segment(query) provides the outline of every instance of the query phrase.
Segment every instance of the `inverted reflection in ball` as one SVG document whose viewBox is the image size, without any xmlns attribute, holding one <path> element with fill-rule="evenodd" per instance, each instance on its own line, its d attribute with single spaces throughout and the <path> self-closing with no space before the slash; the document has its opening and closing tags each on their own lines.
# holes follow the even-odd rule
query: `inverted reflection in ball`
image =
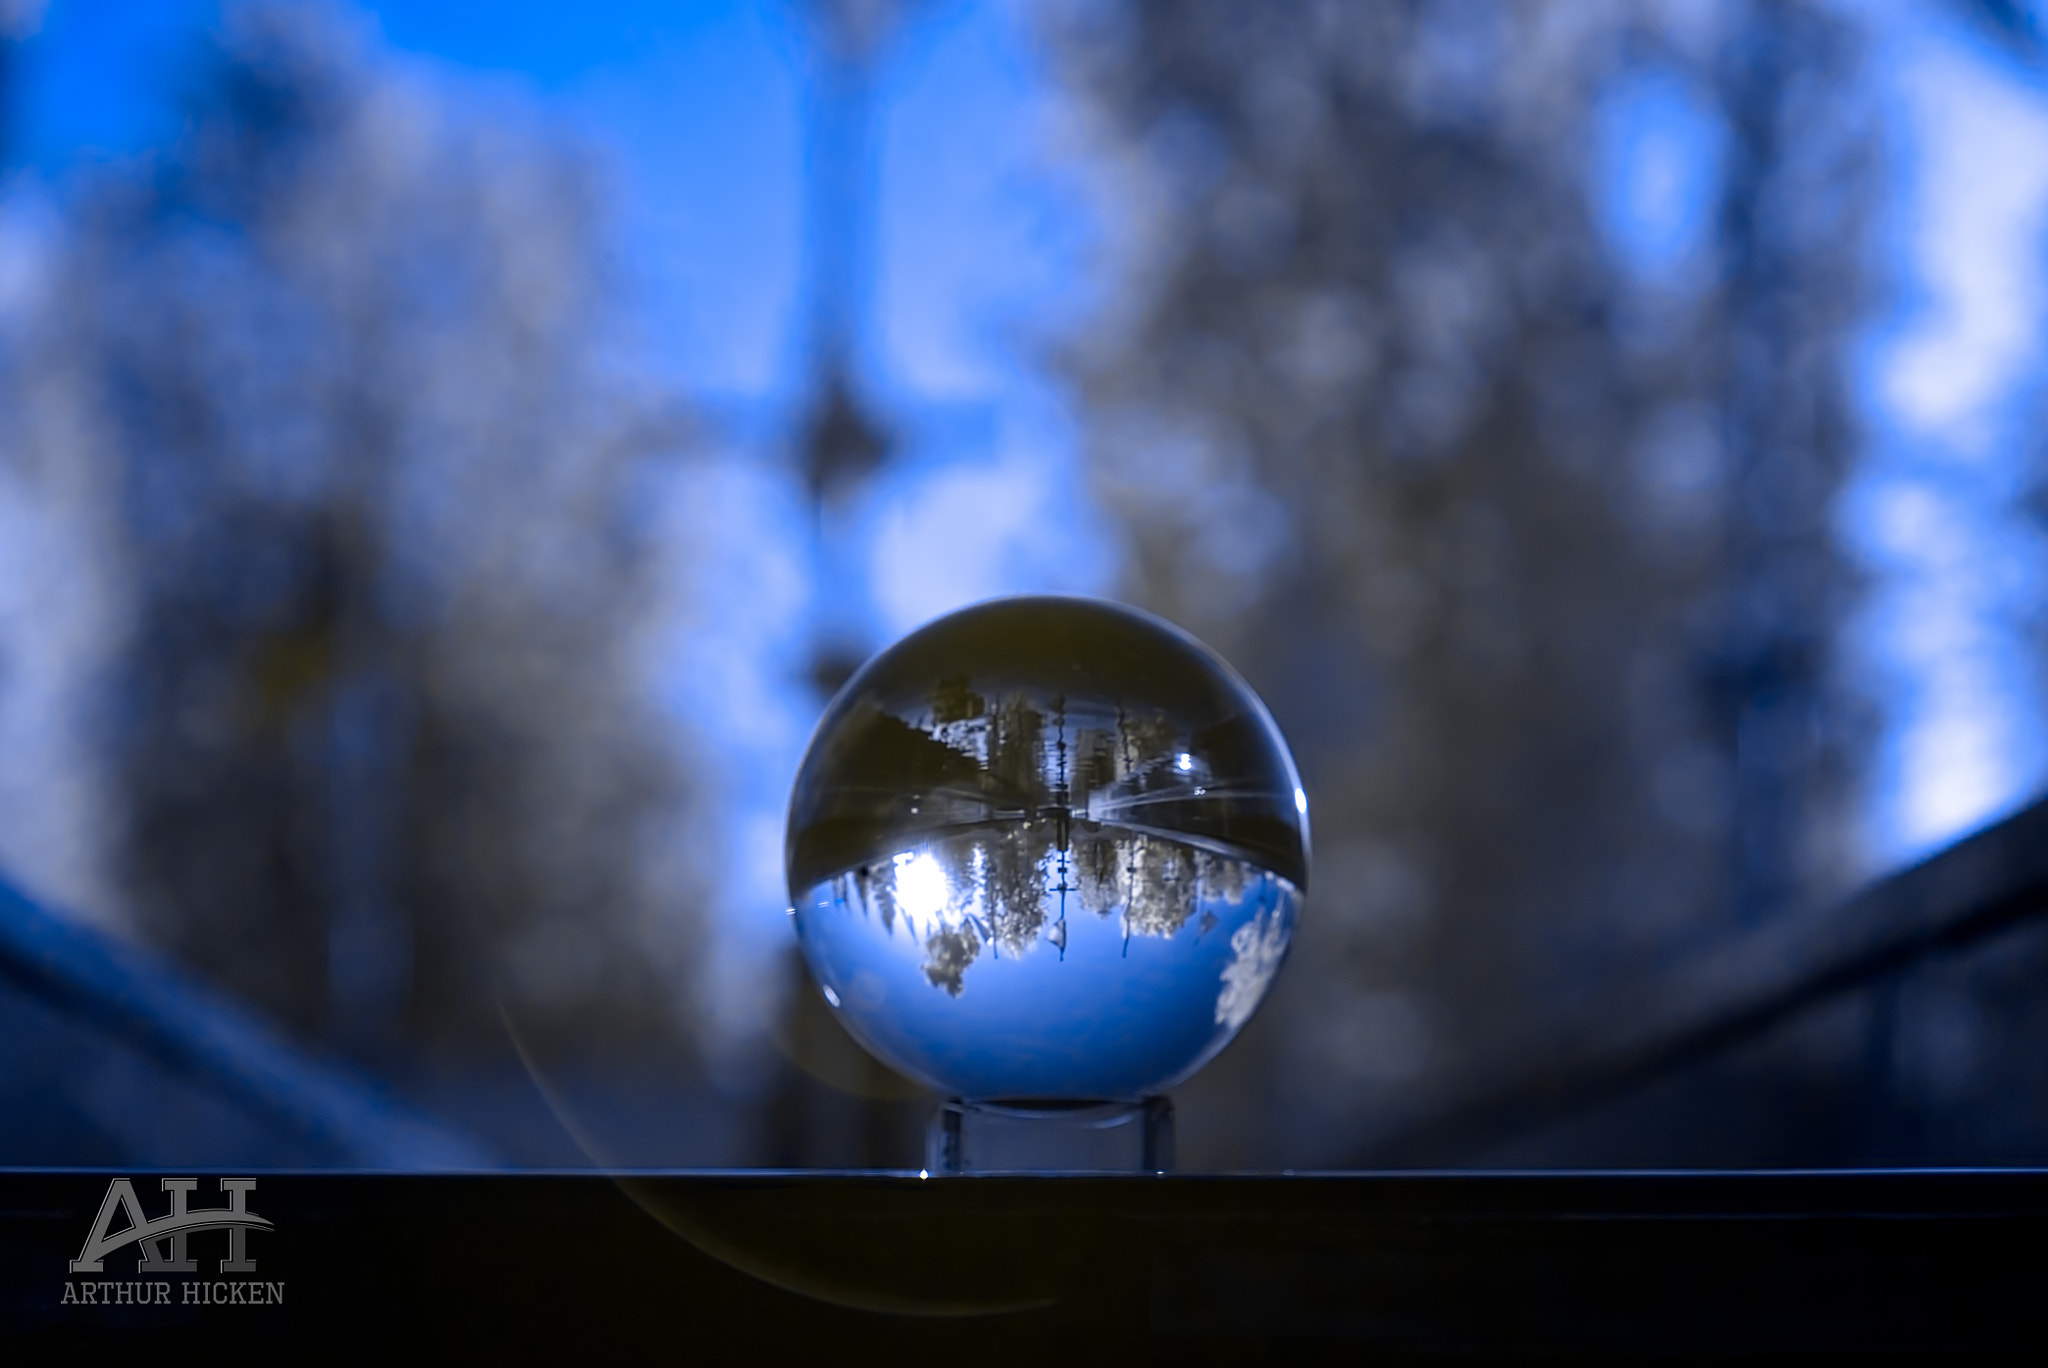
<svg viewBox="0 0 2048 1368">
<path fill-rule="evenodd" d="M 1211 651 L 1158 619 L 1100 601 L 1047 597 L 988 602 L 932 623 L 868 662 L 829 707 L 797 776 L 788 829 L 787 870 L 801 945 L 828 999 L 857 1038 L 896 1068 L 946 1093 L 974 1100 L 1138 1099 L 1182 1080 L 1226 1045 L 1257 1007 L 1285 953 L 1300 913 L 1308 866 L 1306 803 L 1287 747 L 1255 693 Z"/>
</svg>

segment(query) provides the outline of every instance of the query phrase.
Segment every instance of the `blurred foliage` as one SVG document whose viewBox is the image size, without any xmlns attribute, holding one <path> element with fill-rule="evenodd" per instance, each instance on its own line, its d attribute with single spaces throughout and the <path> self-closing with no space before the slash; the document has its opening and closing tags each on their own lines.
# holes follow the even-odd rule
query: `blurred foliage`
<svg viewBox="0 0 2048 1368">
<path fill-rule="evenodd" d="M 104 487 L 125 625 L 104 712 L 119 874 L 141 934 L 294 1027 L 384 1065 L 503 1049 L 502 997 L 535 1044 L 590 1051 L 691 1033 L 700 874 L 673 857 L 692 806 L 675 726 L 652 707 L 643 653 L 663 582 L 646 512 L 651 480 L 689 439 L 677 421 L 602 366 L 607 287 L 597 195 L 585 157 L 507 118 L 457 117 L 435 89 L 374 56 L 359 26 L 322 7 L 274 6 L 239 10 L 196 80 L 184 138 L 137 175 L 103 177 L 73 211 L 32 401 L 69 417 L 29 462 L 91 462 Z"/>
<path fill-rule="evenodd" d="M 1051 28 L 1134 231 L 1118 306 L 1065 360 L 1087 419 L 1095 491 L 1129 536 L 1128 595 L 1193 629 L 1246 671 L 1297 748 L 1311 797 L 1316 844 L 1310 916 L 1267 1014 L 1182 1104 L 1214 1102 L 1215 1164 L 1286 1151 L 1289 1163 L 1335 1162 L 1480 1057 L 1508 1051 L 1562 1003 L 1841 888 L 1855 711 L 1835 684 L 1830 645 L 1855 588 L 1826 523 L 1852 445 L 1840 365 L 1861 300 L 1856 254 L 1867 190 L 1853 35 L 1821 4 L 1706 6 L 1680 24 L 1647 7 L 1130 2 L 1059 8 Z M 1711 114 L 1720 142 L 1706 260 L 1688 283 L 1633 279 L 1594 214 L 1601 101 L 1644 72 L 1677 84 Z"/>
<path fill-rule="evenodd" d="M 1083 427 L 1092 492 L 1126 544 L 1124 595 L 1191 628 L 1236 664 L 1271 705 L 1304 768 L 1316 838 L 1308 915 L 1267 1011 L 1179 1098 L 1188 1166 L 1342 1164 L 1530 1048 L 1559 1014 L 1744 931 L 1824 905 L 1850 877 L 1849 810 L 1869 732 L 1835 651 L 1859 590 L 1828 523 L 1856 444 L 1843 361 L 1869 303 L 1870 99 L 1853 15 L 1821 0 L 1720 0 L 1707 4 L 1042 0 L 1040 18 L 1121 237 L 1110 306 L 1057 359 Z M 690 427 L 613 367 L 604 226 L 589 159 L 517 116 L 410 76 L 336 10 L 283 4 L 237 10 L 191 93 L 184 138 L 138 164 L 98 172 L 62 205 L 44 306 L 0 339 L 0 442 L 19 470 L 82 504 L 121 623 L 99 719 L 120 898 L 145 937 L 311 1036 L 394 1072 L 500 1052 L 508 1007 L 528 1050 L 642 1065 L 607 1101 L 666 1163 L 695 1103 L 667 1064 L 698 1030 L 715 780 L 648 696 L 646 654 L 690 550 L 653 536 L 664 469 L 692 447 Z M 1681 1109 L 1600 1121 L 1528 1162 L 1638 1162 L 1683 1151 L 1670 1118 L 1730 1117 L 1699 1161 L 1842 1162 L 1890 1075 L 1916 1098 L 2007 1096 L 2006 1158 L 2041 1134 L 2032 1064 L 1982 1048 L 1990 1020 L 2029 1023 L 2039 938 L 1838 1006 L 1724 1068 Z M 866 68 L 892 5 L 825 6 L 847 24 L 815 149 L 817 364 L 803 470 L 820 505 L 888 460 L 897 446 L 844 369 L 868 157 Z M 788 1087 L 766 1086 L 755 1156 L 781 1163 L 913 1163 L 914 1112 L 801 983 L 781 1023 Z M 1697 115 L 1698 251 L 1646 272 L 1603 216 L 1608 142 L 1647 86 Z M 2020 6 L 1960 0 L 2023 51 L 2038 42 Z M 814 674 L 833 685 L 852 667 L 821 632 Z M 0 157 L 12 48 L 0 22 Z"/>
</svg>

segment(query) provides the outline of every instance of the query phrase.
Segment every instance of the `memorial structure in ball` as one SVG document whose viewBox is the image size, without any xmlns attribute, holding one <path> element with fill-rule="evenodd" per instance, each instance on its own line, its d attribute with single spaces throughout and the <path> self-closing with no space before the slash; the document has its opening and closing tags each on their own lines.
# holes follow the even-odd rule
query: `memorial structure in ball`
<svg viewBox="0 0 2048 1368">
<path fill-rule="evenodd" d="M 793 791 L 785 856 L 801 948 L 826 998 L 852 1034 L 885 1062 L 960 1104 L 1026 1113 L 1137 1107 L 1191 1075 L 1233 1039 L 1266 994 L 1300 918 L 1310 862 L 1306 802 L 1289 749 L 1257 695 L 1222 659 L 1182 631 L 1133 609 L 1085 598 L 1027 597 L 982 603 L 929 624 L 867 662 L 832 701 L 804 758 Z"/>
</svg>

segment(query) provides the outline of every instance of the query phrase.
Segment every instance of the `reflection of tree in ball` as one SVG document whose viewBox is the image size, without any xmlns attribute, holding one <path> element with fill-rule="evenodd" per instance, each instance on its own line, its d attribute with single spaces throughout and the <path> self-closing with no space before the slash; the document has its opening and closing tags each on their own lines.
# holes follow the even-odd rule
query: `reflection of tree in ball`
<svg viewBox="0 0 2048 1368">
<path fill-rule="evenodd" d="M 829 708 L 797 777 L 788 832 L 788 870 L 800 940 L 829 1001 L 869 1049 L 941 1091 L 976 1100 L 1133 1099 L 1172 1085 L 1215 1055 L 1252 1014 L 1283 958 L 1301 907 L 1308 862 L 1306 805 L 1290 755 L 1259 699 L 1219 658 L 1176 629 L 1132 610 L 1078 598 L 1015 598 L 972 607 L 925 627 L 863 666 Z"/>
</svg>

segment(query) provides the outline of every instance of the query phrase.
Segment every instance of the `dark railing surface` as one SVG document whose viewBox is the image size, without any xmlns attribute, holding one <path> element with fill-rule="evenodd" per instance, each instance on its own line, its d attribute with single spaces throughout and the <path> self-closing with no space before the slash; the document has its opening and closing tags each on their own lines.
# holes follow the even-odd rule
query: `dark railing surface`
<svg viewBox="0 0 2048 1368">
<path fill-rule="evenodd" d="M 132 1243 L 103 1254 L 100 1271 L 70 1271 L 125 1176 L 145 1221 L 166 1221 L 172 1207 L 155 1174 L 0 1171 L 0 1335 L 54 1354 L 73 1350 L 289 1352 L 294 1359 L 442 1352 L 461 1361 L 614 1361 L 632 1353 L 677 1362 L 881 1362 L 884 1352 L 922 1363 L 1285 1360 L 1523 1353 L 1729 1355 L 1836 1352 L 1948 1356 L 2048 1349 L 2048 1300 L 2041 1295 L 2048 1170 L 1739 1174 L 1474 1174 L 963 1178 L 813 1173 L 367 1175 L 259 1173 L 240 1200 L 263 1224 L 243 1236 L 247 1269 L 222 1271 L 231 1236 L 202 1226 L 186 1235 L 191 1271 L 152 1271 Z M 229 1206 L 215 1175 L 197 1175 L 187 1211 Z M 130 1218 L 114 1210 L 100 1233 L 118 1235 Z"/>
<path fill-rule="evenodd" d="M 0 1113 L 0 1154 L 21 1143 L 31 1152 L 76 1148 L 78 1127 L 64 1127 L 63 1106 L 83 1074 L 128 1057 L 138 1064 L 105 1089 L 128 1097 L 144 1132 L 153 1107 L 158 1130 L 169 1128 L 172 1113 L 192 1113 L 191 1096 L 211 1105 L 208 1117 L 243 1154 L 291 1156 L 274 1162 L 408 1170 L 483 1167 L 494 1162 L 487 1147 L 409 1108 L 376 1082 L 343 1062 L 314 1056 L 243 1005 L 202 984 L 173 964 L 39 906 L 0 877 Z M 160 1151 L 145 1134 L 118 1145 L 123 1163 Z M 58 1131 L 44 1146 L 31 1143 L 38 1125 Z"/>
<path fill-rule="evenodd" d="M 1932 961 L 2041 923 L 2048 915 L 2048 801 L 2040 801 L 1834 904 L 1783 918 L 1673 965 L 1662 974 L 1590 994 L 1576 1012 L 1543 1024 L 1506 1055 L 1445 1079 L 1409 1112 L 1350 1159 L 1360 1167 L 1469 1162 L 1507 1141 L 1688 1069 L 1751 1041 L 1805 1013 Z"/>
</svg>

